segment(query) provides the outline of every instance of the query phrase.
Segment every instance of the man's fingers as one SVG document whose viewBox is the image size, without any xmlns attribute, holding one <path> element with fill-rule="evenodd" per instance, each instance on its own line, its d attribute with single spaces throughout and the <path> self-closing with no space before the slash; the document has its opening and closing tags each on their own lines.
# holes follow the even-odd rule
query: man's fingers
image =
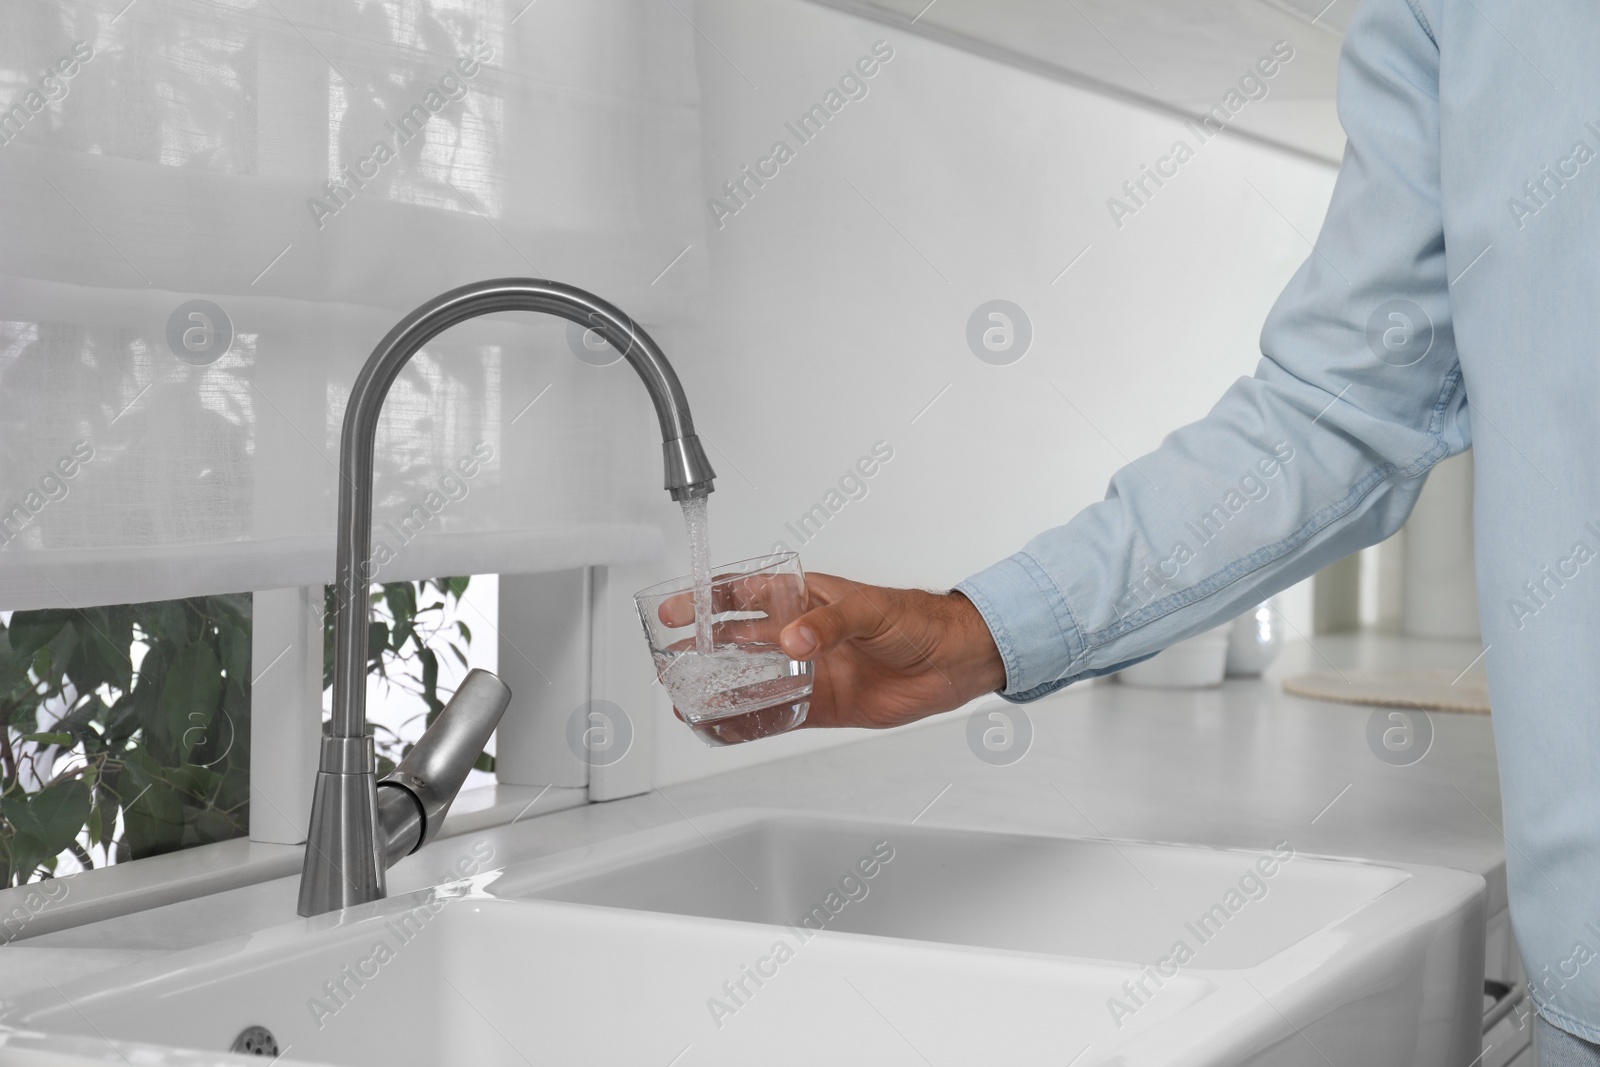
<svg viewBox="0 0 1600 1067">
<path fill-rule="evenodd" d="M 812 659 L 844 641 L 855 638 L 876 636 L 886 624 L 884 613 L 860 592 L 856 592 L 835 602 L 811 610 L 785 627 L 780 636 L 780 643 L 787 654 L 796 659 Z"/>
</svg>

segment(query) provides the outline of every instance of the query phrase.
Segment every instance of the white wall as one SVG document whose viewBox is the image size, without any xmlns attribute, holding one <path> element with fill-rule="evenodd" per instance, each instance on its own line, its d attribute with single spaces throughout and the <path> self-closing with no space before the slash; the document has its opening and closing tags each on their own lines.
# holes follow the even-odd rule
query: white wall
<svg viewBox="0 0 1600 1067">
<path fill-rule="evenodd" d="M 706 196 L 793 135 L 783 126 L 819 101 L 853 63 L 887 37 L 895 55 L 821 133 L 689 256 L 709 264 L 714 307 L 700 348 L 673 350 L 721 477 L 712 502 L 713 556 L 724 561 L 761 553 L 780 540 L 800 550 L 807 567 L 880 583 L 946 588 L 1101 497 L 1112 472 L 1179 424 L 1201 417 L 1230 381 L 1254 370 L 1260 325 L 1276 294 L 1308 253 L 1333 186 L 1333 169 L 1223 136 L 1209 142 L 1119 230 L 1105 201 L 1181 138 L 1199 144 L 1178 122 L 799 0 L 700 0 L 694 14 L 700 37 L 703 172 Z M 851 734 L 808 732 L 733 749 L 707 750 L 676 721 L 657 690 L 655 780 L 664 785 L 849 739 Z M 1031 351 L 1009 367 L 981 363 L 964 339 L 969 313 L 994 297 L 1020 304 L 1035 327 Z M 807 544 L 784 527 L 823 499 L 849 465 L 884 440 L 895 457 Z M 1310 633 L 1309 593 L 1296 589 L 1285 600 L 1292 626 Z M 671 551 L 683 550 L 682 529 L 662 511 Z"/>
</svg>

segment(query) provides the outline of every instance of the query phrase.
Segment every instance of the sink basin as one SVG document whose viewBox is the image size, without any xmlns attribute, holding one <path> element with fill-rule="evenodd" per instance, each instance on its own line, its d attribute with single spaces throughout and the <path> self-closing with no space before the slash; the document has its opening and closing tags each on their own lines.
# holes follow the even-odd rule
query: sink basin
<svg viewBox="0 0 1600 1067">
<path fill-rule="evenodd" d="M 405 1065 L 644 1064 L 1042 1064 L 1117 1067 L 1403 1063 L 1427 1067 L 1461 1067 L 1479 1053 L 1483 882 L 1475 876 L 1434 869 L 1322 860 L 1303 856 L 976 832 L 747 810 L 626 837 L 443 886 L 154 960 L 7 1003 L 0 1014 L 0 1063 L 244 1063 L 221 1054 L 247 1026 L 266 1027 L 288 1063 Z"/>
<path fill-rule="evenodd" d="M 1195 950 L 1194 963 L 1213 970 L 1251 967 L 1405 883 L 1409 875 L 1393 867 L 1296 858 L 1291 845 L 1265 854 L 971 831 L 786 815 L 745 813 L 613 842 L 602 852 L 590 852 L 582 875 L 502 878 L 495 892 L 577 903 L 1087 959 L 1155 963 L 1183 939 Z"/>
<path fill-rule="evenodd" d="M 706 1009 L 712 997 L 732 1004 L 724 988 L 769 955 L 776 936 L 765 928 L 549 903 L 512 902 L 472 893 L 397 900 L 365 918 L 308 932 L 301 924 L 46 995 L 6 1012 L 5 1024 L 33 1031 L 97 1038 L 105 1060 L 161 1064 L 159 1045 L 225 1051 L 245 1026 L 267 1027 L 284 1053 L 281 1062 L 394 1067 L 525 1067 L 529 1064 L 638 1064 L 650 1067 L 764 1063 L 920 1063 L 905 1038 L 940 1063 L 978 1063 L 1014 1042 L 1034 1044 L 1033 1054 L 1003 1055 L 1006 1064 L 1059 1063 L 1058 1049 L 1103 1025 L 1103 992 L 1131 971 L 961 957 L 907 945 L 884 954 L 861 942 L 835 938 L 801 946 L 767 983 L 720 1021 Z M 1140 1024 L 1147 1031 L 1207 994 L 1206 982 L 1182 981 Z M 398 925 L 435 907 L 439 910 L 409 942 L 402 943 Z M 392 959 L 372 964 L 379 944 L 391 945 Z M 988 1026 L 1008 1031 L 997 1047 Z M 346 986 L 336 998 L 328 982 Z"/>
</svg>

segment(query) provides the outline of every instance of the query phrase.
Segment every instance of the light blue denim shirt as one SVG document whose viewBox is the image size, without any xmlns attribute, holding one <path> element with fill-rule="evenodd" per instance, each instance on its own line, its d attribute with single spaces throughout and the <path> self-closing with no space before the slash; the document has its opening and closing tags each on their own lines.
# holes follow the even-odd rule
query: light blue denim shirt
<svg viewBox="0 0 1600 1067">
<path fill-rule="evenodd" d="M 1600 1041 L 1600 529 L 1600 4 L 1577 0 L 1364 0 L 1346 34 L 1337 96 L 1348 145 L 1321 236 L 1265 321 L 1256 376 L 1238 381 L 1206 416 L 1114 476 L 1106 498 L 958 587 L 982 612 L 1006 661 L 1008 698 L 1025 701 L 1127 664 L 1210 627 L 1401 527 L 1433 463 L 1475 447 L 1478 588 L 1501 777 L 1512 919 L 1541 1012 L 1578 1036 Z"/>
</svg>

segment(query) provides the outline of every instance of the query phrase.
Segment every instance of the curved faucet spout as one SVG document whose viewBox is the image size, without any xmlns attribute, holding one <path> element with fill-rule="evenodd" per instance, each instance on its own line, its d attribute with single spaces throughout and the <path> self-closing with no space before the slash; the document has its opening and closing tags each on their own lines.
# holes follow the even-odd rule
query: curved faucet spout
<svg viewBox="0 0 1600 1067">
<path fill-rule="evenodd" d="M 376 434 L 383 401 L 396 377 L 417 351 L 437 334 L 465 320 L 502 311 L 531 311 L 555 315 L 596 331 L 633 366 L 651 396 L 663 440 L 665 487 L 675 501 L 705 496 L 712 491 L 714 474 L 694 429 L 687 401 L 674 370 L 654 340 L 613 304 L 576 287 L 546 280 L 508 278 L 473 283 L 437 296 L 402 319 L 376 347 L 354 384 L 345 414 L 341 437 L 332 718 L 330 735 L 324 738 L 301 890 L 300 913 L 310 915 L 383 897 L 388 849 L 376 795 L 375 757 L 365 715 L 368 603 L 371 568 L 372 493 Z"/>
<path fill-rule="evenodd" d="M 541 312 L 564 318 L 599 332 L 635 368 L 652 399 L 663 439 L 666 488 L 675 501 L 710 493 L 715 475 L 696 436 L 688 403 L 676 373 L 655 341 L 614 305 L 577 287 L 545 280 L 508 278 L 468 284 L 432 299 L 402 319 L 376 347 L 354 383 L 345 413 L 341 437 L 337 557 L 337 599 L 332 735 L 355 738 L 366 733 L 365 712 L 367 641 L 367 592 L 371 578 L 371 532 L 374 453 L 381 406 L 395 378 L 420 348 L 445 329 L 470 319 L 503 311 Z"/>
</svg>

